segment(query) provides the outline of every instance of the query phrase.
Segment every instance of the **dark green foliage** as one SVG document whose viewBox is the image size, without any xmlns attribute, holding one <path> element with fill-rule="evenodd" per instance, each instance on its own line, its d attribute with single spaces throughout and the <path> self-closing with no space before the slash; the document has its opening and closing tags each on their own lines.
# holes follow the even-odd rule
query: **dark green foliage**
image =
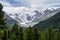
<svg viewBox="0 0 60 40">
<path fill-rule="evenodd" d="M 5 21 L 4 16 L 5 12 L 4 11 L 3 12 L 1 8 L 0 13 L 0 25 L 5 25 Z M 0 4 L 0 6 L 1 6 L 1 5 Z"/>
<path fill-rule="evenodd" d="M 49 28 L 45 34 L 45 36 L 46 40 L 55 40 L 55 36 L 53 35 L 55 35 L 55 31 L 51 28 Z"/>
<path fill-rule="evenodd" d="M 3 34 L 4 32 L 2 39 L 3 40 L 8 40 L 8 30 L 4 30 Z"/>
<path fill-rule="evenodd" d="M 57 38 L 56 36 L 57 40 L 60 40 L 60 32 L 57 32 Z"/>
<path fill-rule="evenodd" d="M 2 39 L 4 32 L 3 34 L 3 30 L 0 30 L 0 39 Z"/>
<path fill-rule="evenodd" d="M 1 3 L 0 6 L 0 29 L 3 29 L 7 26 L 3 26 L 6 25 L 4 17 L 5 13 L 6 12 L 2 11 L 3 7 Z"/>
<path fill-rule="evenodd" d="M 24 31 L 23 27 L 18 27 L 18 25 L 16 23 L 10 30 L 4 29 L 5 30 L 0 30 L 0 39 L 3 40 L 60 40 L 60 31 L 58 29 L 57 31 L 52 28 L 48 28 L 44 31 L 40 31 L 36 28 L 29 27 L 25 29 L 26 30 Z M 27 32 L 26 33 L 24 32 L 26 31 Z M 23 34 L 27 34 L 25 35 Z M 60 29 L 60 28 L 59 27 L 59 29 Z M 56 35 L 56 36 L 55 37 L 55 35 Z"/>
<path fill-rule="evenodd" d="M 23 32 L 23 28 L 21 27 L 20 26 L 19 35 L 19 40 L 24 40 L 23 36 L 24 36 Z"/>
<path fill-rule="evenodd" d="M 18 32 L 18 24 L 15 23 L 12 28 L 12 30 L 11 28 L 12 32 Z"/>
<path fill-rule="evenodd" d="M 37 28 L 34 28 L 33 31 L 33 40 L 39 40 L 39 39 L 41 35 L 40 36 L 39 32 Z"/>
<path fill-rule="evenodd" d="M 56 35 L 57 40 L 60 40 L 60 27 L 59 27 L 56 32 L 57 36 Z"/>
<path fill-rule="evenodd" d="M 47 28 L 52 26 L 55 30 L 56 29 L 59 27 L 60 23 L 60 12 L 59 12 L 50 18 L 46 20 L 42 21 L 35 25 L 33 26 L 39 29 L 40 30 L 45 30 Z"/>
<path fill-rule="evenodd" d="M 11 30 L 11 36 L 14 37 L 10 40 L 16 39 L 15 40 L 19 39 L 18 38 L 19 33 L 18 35 L 19 32 L 18 29 L 18 24 L 15 23 L 13 26 L 13 28 Z"/>
<path fill-rule="evenodd" d="M 0 12 L 3 8 L 3 7 L 1 3 L 0 4 Z"/>
<path fill-rule="evenodd" d="M 33 33 L 32 28 L 30 26 L 27 30 L 26 35 L 26 40 L 33 40 L 33 35 L 32 37 Z"/>
</svg>

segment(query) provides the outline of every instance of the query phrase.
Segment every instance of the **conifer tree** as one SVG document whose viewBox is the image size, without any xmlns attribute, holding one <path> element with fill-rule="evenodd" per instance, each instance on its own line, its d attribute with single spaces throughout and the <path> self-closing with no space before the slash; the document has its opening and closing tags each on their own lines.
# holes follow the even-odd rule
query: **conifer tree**
<svg viewBox="0 0 60 40">
<path fill-rule="evenodd" d="M 31 27 L 30 26 L 27 30 L 26 35 L 26 40 L 33 40 L 33 35 L 32 37 L 33 33 L 32 35 L 33 32 Z"/>
<path fill-rule="evenodd" d="M 39 40 L 39 38 L 41 39 L 40 40 L 42 39 L 40 37 L 42 36 L 40 35 L 38 30 L 39 29 L 35 28 L 33 30 L 33 40 Z"/>
<path fill-rule="evenodd" d="M 2 40 L 2 38 L 4 34 L 4 33 L 1 29 L 0 32 L 0 40 Z"/>
<path fill-rule="evenodd" d="M 23 36 L 24 36 L 23 32 L 23 28 L 21 27 L 20 26 L 19 35 L 19 40 L 24 40 Z"/>
<path fill-rule="evenodd" d="M 12 31 L 8 30 L 8 39 L 10 39 L 10 38 L 11 34 L 10 36 L 11 32 Z"/>
<path fill-rule="evenodd" d="M 53 35 L 55 35 L 55 31 L 51 28 L 49 28 L 45 34 L 45 36 L 46 40 L 55 40 L 55 36 Z"/>
<path fill-rule="evenodd" d="M 18 32 L 18 25 L 19 24 L 15 23 L 12 28 L 12 30 L 11 28 L 12 32 Z"/>
<path fill-rule="evenodd" d="M 18 32 L 19 34 L 18 29 L 18 25 L 19 24 L 15 23 L 12 28 L 11 31 L 11 37 L 15 40 L 19 39 L 17 38 L 18 36 Z M 12 39 L 11 38 L 11 40 L 12 40 Z"/>
<path fill-rule="evenodd" d="M 4 30 L 4 33 L 2 34 L 4 34 L 2 38 L 2 40 L 8 40 L 8 30 Z"/>
<path fill-rule="evenodd" d="M 57 40 L 60 40 L 60 26 L 57 31 Z"/>
<path fill-rule="evenodd" d="M 57 40 L 60 40 L 60 32 L 57 32 Z"/>
<path fill-rule="evenodd" d="M 2 4 L 0 4 L 0 29 L 4 29 L 6 27 L 5 24 L 6 26 L 5 20 L 7 19 L 4 19 L 5 12 L 2 10 L 3 8 Z"/>
</svg>

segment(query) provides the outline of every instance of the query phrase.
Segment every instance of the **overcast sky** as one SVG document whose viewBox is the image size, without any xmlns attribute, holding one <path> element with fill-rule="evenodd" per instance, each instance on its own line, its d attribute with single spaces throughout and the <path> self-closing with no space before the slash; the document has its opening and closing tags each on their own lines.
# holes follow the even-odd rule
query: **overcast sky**
<svg viewBox="0 0 60 40">
<path fill-rule="evenodd" d="M 22 6 L 30 8 L 30 7 L 33 8 L 40 8 L 53 7 L 60 7 L 60 0 L 0 0 L 0 3 L 2 3 L 4 7 L 21 7 Z"/>
</svg>

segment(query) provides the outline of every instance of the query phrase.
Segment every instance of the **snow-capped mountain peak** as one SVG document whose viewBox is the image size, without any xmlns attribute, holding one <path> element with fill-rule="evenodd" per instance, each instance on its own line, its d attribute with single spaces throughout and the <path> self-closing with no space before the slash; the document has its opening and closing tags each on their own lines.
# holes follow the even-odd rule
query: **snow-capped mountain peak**
<svg viewBox="0 0 60 40">
<path fill-rule="evenodd" d="M 60 11 L 59 9 L 52 9 L 54 10 L 47 9 L 42 12 L 44 13 L 37 11 L 39 10 L 33 10 L 35 11 L 22 7 L 24 8 L 19 8 L 18 6 L 18 9 L 13 7 L 14 8 L 8 8 L 8 6 L 6 10 L 6 6 L 3 10 L 7 13 L 5 14 L 11 17 L 11 18 L 17 21 L 20 26 L 29 27 L 27 26 L 32 26 L 38 23 L 39 22 L 44 20 L 54 15 L 58 12 Z M 9 10 L 9 11 L 8 12 L 8 10 Z"/>
</svg>

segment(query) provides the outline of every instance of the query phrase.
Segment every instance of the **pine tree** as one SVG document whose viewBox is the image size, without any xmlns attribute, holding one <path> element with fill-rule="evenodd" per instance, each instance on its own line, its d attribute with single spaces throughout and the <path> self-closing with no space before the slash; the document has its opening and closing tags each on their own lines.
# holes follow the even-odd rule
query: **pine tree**
<svg viewBox="0 0 60 40">
<path fill-rule="evenodd" d="M 32 35 L 33 32 L 31 27 L 30 26 L 27 30 L 26 35 L 26 40 L 33 40 L 33 35 L 32 37 L 33 33 Z"/>
<path fill-rule="evenodd" d="M 4 34 L 2 38 L 2 40 L 8 40 L 8 30 L 4 30 Z"/>
<path fill-rule="evenodd" d="M 7 19 L 4 19 L 5 12 L 1 10 L 3 9 L 3 7 L 1 3 L 0 5 L 0 29 L 4 29 L 6 24 L 5 21 Z"/>
<path fill-rule="evenodd" d="M 2 40 L 2 38 L 4 34 L 3 30 L 0 30 L 0 40 Z"/>
<path fill-rule="evenodd" d="M 46 40 L 55 40 L 55 31 L 51 28 L 49 28 L 45 34 L 45 36 Z"/>
<path fill-rule="evenodd" d="M 15 23 L 12 28 L 12 30 L 11 28 L 12 32 L 18 32 L 18 25 L 19 24 Z"/>
<path fill-rule="evenodd" d="M 39 29 L 35 28 L 33 30 L 33 40 L 40 40 L 42 39 L 40 37 L 42 36 L 40 35 L 38 30 Z M 39 38 L 40 38 L 40 39 L 39 39 Z"/>
<path fill-rule="evenodd" d="M 8 39 L 10 39 L 10 38 L 11 34 L 10 36 L 11 32 L 12 31 L 8 30 Z"/>
<path fill-rule="evenodd" d="M 17 33 L 19 33 L 18 29 L 18 25 L 19 24 L 15 23 L 12 28 L 11 31 L 11 35 L 10 33 L 11 37 L 12 38 L 14 38 L 10 40 L 17 40 L 19 38 L 17 38 L 19 34 Z"/>
<path fill-rule="evenodd" d="M 60 32 L 57 32 L 57 40 L 60 40 Z"/>
<path fill-rule="evenodd" d="M 20 27 L 19 34 L 19 40 L 24 40 L 23 36 L 24 34 L 23 33 L 23 29 L 24 28 Z"/>
<path fill-rule="evenodd" d="M 3 8 L 3 7 L 1 3 L 0 4 L 0 12 Z"/>
<path fill-rule="evenodd" d="M 60 26 L 57 31 L 57 40 L 60 40 Z"/>
</svg>

